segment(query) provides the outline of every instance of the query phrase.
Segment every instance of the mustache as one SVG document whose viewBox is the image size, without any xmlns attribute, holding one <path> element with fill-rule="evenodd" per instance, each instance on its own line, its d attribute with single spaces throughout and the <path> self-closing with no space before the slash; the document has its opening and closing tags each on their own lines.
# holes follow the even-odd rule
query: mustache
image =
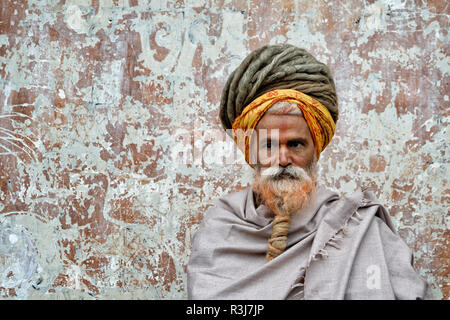
<svg viewBox="0 0 450 320">
<path fill-rule="evenodd" d="M 266 168 L 261 168 L 261 177 L 265 180 L 274 180 L 289 179 L 306 180 L 310 179 L 310 178 L 306 170 L 300 167 L 294 166 L 283 167 L 277 166 L 274 166 Z"/>
</svg>

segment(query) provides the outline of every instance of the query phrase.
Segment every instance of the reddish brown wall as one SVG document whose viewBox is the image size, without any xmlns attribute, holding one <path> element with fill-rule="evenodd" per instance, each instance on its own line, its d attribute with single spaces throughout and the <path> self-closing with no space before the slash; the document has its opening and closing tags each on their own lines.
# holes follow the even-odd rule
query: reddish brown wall
<svg viewBox="0 0 450 320">
<path fill-rule="evenodd" d="M 41 298 L 103 299 L 110 298 L 155 299 L 185 298 L 185 268 L 190 252 L 191 240 L 205 210 L 217 196 L 245 187 L 251 180 L 251 173 L 245 165 L 213 163 L 207 153 L 217 154 L 217 145 L 209 143 L 216 137 L 231 145 L 221 133 L 217 116 L 221 89 L 228 75 L 250 51 L 262 45 L 287 42 L 304 47 L 330 66 L 335 76 L 341 113 L 335 137 L 320 159 L 322 183 L 343 193 L 354 191 L 359 185 L 371 186 L 388 209 L 401 235 L 413 250 L 418 270 L 431 283 L 435 299 L 449 299 L 448 213 L 450 194 L 448 179 L 448 146 L 449 86 L 448 27 L 449 9 L 446 1 L 381 0 L 377 1 L 267 1 L 245 0 L 226 1 L 58 0 L 0 1 L 0 296 L 4 298 Z M 184 162 L 174 158 L 174 150 L 191 145 L 194 140 L 198 143 Z"/>
</svg>

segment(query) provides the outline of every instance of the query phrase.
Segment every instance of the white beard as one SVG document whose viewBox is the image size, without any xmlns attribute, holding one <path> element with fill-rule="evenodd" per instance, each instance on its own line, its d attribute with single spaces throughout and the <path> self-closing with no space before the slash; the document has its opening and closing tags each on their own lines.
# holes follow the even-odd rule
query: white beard
<svg viewBox="0 0 450 320">
<path fill-rule="evenodd" d="M 311 165 L 306 170 L 300 167 L 290 166 L 285 168 L 279 167 L 257 168 L 257 174 L 253 186 L 253 190 L 257 195 L 262 203 L 268 206 L 275 214 L 284 215 L 289 215 L 304 208 L 309 204 L 315 193 L 317 182 L 317 162 L 313 161 Z"/>
</svg>

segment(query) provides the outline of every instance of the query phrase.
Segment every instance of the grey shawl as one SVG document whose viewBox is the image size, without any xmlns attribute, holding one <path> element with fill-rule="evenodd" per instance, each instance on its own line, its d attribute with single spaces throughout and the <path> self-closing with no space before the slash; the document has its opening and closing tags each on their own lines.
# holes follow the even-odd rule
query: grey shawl
<svg viewBox="0 0 450 320">
<path fill-rule="evenodd" d="M 201 226 L 194 236 L 191 256 L 187 268 L 187 290 L 189 299 L 409 299 L 423 299 L 429 296 L 428 285 L 413 268 L 411 251 L 394 230 L 392 223 L 386 210 L 369 191 L 361 191 L 342 197 L 324 188 L 319 188 L 316 196 L 310 207 L 292 216 L 286 251 L 271 261 L 266 263 L 267 240 L 271 236 L 273 215 L 264 204 L 255 208 L 252 189 L 248 187 L 244 190 L 224 196 L 205 213 Z"/>
</svg>

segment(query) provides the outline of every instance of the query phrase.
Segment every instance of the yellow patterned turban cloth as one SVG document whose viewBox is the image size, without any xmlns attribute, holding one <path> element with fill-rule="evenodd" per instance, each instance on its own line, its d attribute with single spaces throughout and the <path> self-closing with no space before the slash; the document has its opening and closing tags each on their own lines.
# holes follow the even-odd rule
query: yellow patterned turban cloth
<svg viewBox="0 0 450 320">
<path fill-rule="evenodd" d="M 233 137 L 239 149 L 243 152 L 246 162 L 252 166 L 250 162 L 250 154 L 251 138 L 256 127 L 259 121 L 264 115 L 275 103 L 282 102 L 287 102 L 296 104 L 302 113 L 311 133 L 315 148 L 316 158 L 319 159 L 321 153 L 329 143 L 334 135 L 335 127 L 335 123 L 330 113 L 326 107 L 319 102 L 308 95 L 296 90 L 290 89 L 279 89 L 270 91 L 258 97 L 245 107 L 241 115 L 236 118 L 232 124 L 233 133 Z"/>
</svg>

